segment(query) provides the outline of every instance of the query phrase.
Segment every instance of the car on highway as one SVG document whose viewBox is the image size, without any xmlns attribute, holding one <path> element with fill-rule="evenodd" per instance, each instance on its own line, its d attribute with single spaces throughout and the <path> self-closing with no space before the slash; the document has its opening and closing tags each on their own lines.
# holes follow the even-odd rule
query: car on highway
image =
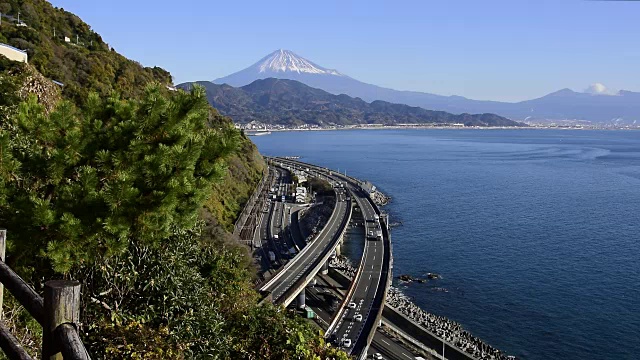
<svg viewBox="0 0 640 360">
<path fill-rule="evenodd" d="M 362 322 L 363 318 L 364 317 L 360 314 L 356 314 L 354 317 L 354 320 L 358 322 Z"/>
<path fill-rule="evenodd" d="M 354 309 L 356 308 L 356 303 L 354 302 L 350 302 L 348 305 L 349 308 Z"/>
<path fill-rule="evenodd" d="M 342 346 L 345 348 L 347 348 L 351 347 L 352 342 L 351 339 L 349 339 L 345 338 L 344 340 L 343 338 Z"/>
<path fill-rule="evenodd" d="M 381 354 L 380 353 L 376 353 L 371 356 L 371 359 L 378 360 L 382 360 L 383 358 Z"/>
</svg>

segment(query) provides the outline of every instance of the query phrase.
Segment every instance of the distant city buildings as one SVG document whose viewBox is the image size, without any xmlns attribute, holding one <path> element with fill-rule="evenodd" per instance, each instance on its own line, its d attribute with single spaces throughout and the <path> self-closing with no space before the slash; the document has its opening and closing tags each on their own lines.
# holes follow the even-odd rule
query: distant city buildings
<svg viewBox="0 0 640 360">
<path fill-rule="evenodd" d="M 274 124 L 267 124 L 257 121 L 253 121 L 248 123 L 236 123 L 235 128 L 257 134 L 273 131 L 320 130 L 353 129 L 377 129 L 394 128 L 401 129 L 424 128 L 471 129 L 482 129 L 501 128 L 501 127 L 467 126 L 462 123 L 434 123 L 412 124 L 399 123 L 395 124 L 368 124 L 346 125 L 327 124 L 322 126 L 315 124 L 290 125 Z M 640 120 L 636 121 L 619 122 L 599 123 L 582 120 L 540 120 L 538 121 L 527 121 L 526 125 L 535 128 L 556 128 L 579 129 L 640 129 Z M 515 127 L 504 127 L 512 130 Z"/>
</svg>

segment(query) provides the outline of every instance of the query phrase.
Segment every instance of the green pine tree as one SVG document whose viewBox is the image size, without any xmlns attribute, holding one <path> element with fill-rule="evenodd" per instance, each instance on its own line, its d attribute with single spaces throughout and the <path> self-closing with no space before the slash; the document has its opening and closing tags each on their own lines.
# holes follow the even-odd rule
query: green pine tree
<svg viewBox="0 0 640 360">
<path fill-rule="evenodd" d="M 131 241 L 156 245 L 170 236 L 175 229 L 192 229 L 197 221 L 198 210 L 210 194 L 213 182 L 225 175 L 224 159 L 237 148 L 239 133 L 228 125 L 210 126 L 212 113 L 201 88 L 188 93 L 181 92 L 169 98 L 162 95 L 159 87 L 153 86 L 147 89 L 141 101 L 126 100 L 113 96 L 103 100 L 96 94 L 90 95 L 85 106 L 79 110 L 68 102 L 62 102 L 49 116 L 33 97 L 19 106 L 17 114 L 3 123 L 0 133 L 0 223 L 13 230 L 10 252 L 23 259 L 26 254 L 37 254 L 40 259 L 51 261 L 56 272 L 67 272 L 72 266 L 102 255 L 116 254 L 123 251 Z"/>
</svg>

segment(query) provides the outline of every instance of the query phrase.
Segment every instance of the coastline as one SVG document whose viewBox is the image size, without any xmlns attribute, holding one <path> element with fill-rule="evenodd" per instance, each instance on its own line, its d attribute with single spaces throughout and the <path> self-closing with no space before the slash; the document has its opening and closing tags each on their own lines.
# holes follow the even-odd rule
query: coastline
<svg viewBox="0 0 640 360">
<path fill-rule="evenodd" d="M 462 352 L 467 353 L 478 359 L 485 360 L 501 360 L 516 359 L 516 357 L 511 356 L 487 343 L 464 329 L 462 325 L 444 316 L 436 315 L 427 311 L 416 304 L 397 287 L 398 286 L 390 286 L 385 305 L 409 319 L 426 330 L 432 335 L 451 346 L 458 348 Z M 392 198 L 376 188 L 371 194 L 372 200 L 380 207 L 388 205 Z M 334 266 L 343 268 L 352 278 L 356 271 L 348 258 L 344 257 L 337 257 L 334 261 Z"/>
<path fill-rule="evenodd" d="M 456 348 L 461 352 L 480 360 L 503 360 L 518 359 L 494 347 L 464 329 L 462 325 L 446 317 L 433 314 L 423 309 L 413 302 L 396 286 L 391 285 L 385 302 L 385 306 L 411 321 L 416 325 L 448 345 Z M 356 272 L 356 268 L 352 265 L 351 260 L 343 256 L 338 256 L 330 261 L 329 267 L 340 273 L 348 279 L 352 279 Z M 427 348 L 429 347 L 425 344 L 420 344 Z M 435 351 L 440 349 L 431 349 Z"/>
<path fill-rule="evenodd" d="M 489 131 L 494 130 L 574 130 L 597 131 L 639 131 L 640 127 L 634 128 L 607 128 L 585 127 L 563 127 L 541 126 L 500 127 L 489 127 L 471 126 L 467 127 L 445 126 L 436 126 L 422 125 L 404 126 L 392 125 L 390 126 L 370 126 L 362 127 L 358 126 L 348 127 L 334 127 L 312 128 L 296 128 L 274 129 L 269 129 L 269 133 L 280 132 L 295 132 L 318 131 L 338 131 L 361 130 L 414 130 L 421 129 L 444 130 L 485 130 Z M 254 131 L 250 129 L 240 129 L 246 131 Z M 269 135 L 266 132 L 264 135 Z"/>
</svg>

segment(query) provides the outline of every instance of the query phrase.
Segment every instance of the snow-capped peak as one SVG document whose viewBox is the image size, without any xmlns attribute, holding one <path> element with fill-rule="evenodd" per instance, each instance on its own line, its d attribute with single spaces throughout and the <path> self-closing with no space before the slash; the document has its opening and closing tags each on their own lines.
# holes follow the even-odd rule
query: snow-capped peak
<svg viewBox="0 0 640 360">
<path fill-rule="evenodd" d="M 294 53 L 292 51 L 280 49 L 275 51 L 259 61 L 256 65 L 260 73 L 276 72 L 276 73 L 280 72 L 284 73 L 289 72 L 319 74 L 325 74 L 343 76 L 338 71 L 321 67 Z"/>
</svg>

